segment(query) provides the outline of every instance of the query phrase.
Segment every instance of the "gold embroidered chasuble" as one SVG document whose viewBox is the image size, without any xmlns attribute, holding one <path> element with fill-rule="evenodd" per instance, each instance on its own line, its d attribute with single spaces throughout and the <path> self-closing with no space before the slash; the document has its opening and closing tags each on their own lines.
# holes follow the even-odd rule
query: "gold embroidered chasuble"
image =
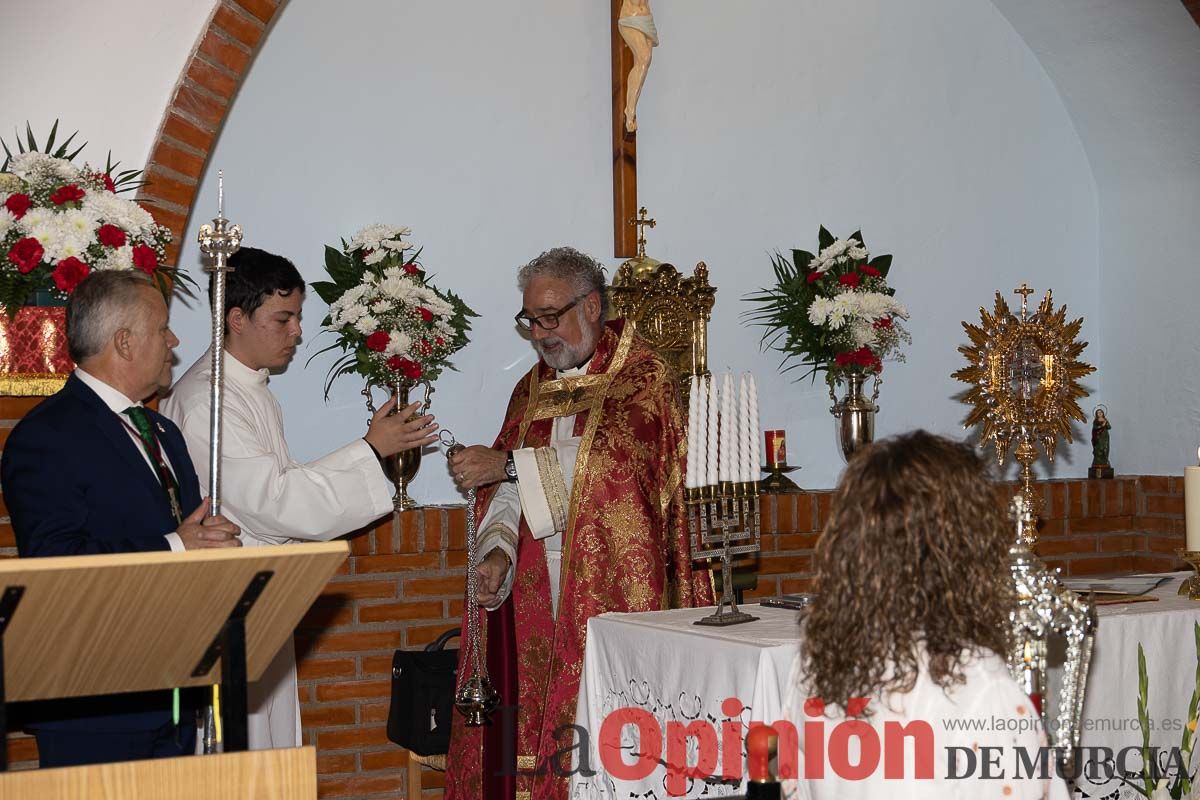
<svg viewBox="0 0 1200 800">
<path fill-rule="evenodd" d="M 516 777 L 498 782 L 492 772 L 511 771 L 494 751 L 504 745 L 495 730 L 465 727 L 456 712 L 448 762 L 447 800 L 498 800 L 515 786 L 516 798 L 565 800 L 574 738 L 574 722 L 588 618 L 607 611 L 630 612 L 712 604 L 711 580 L 706 569 L 693 572 L 684 513 L 682 476 L 686 461 L 686 430 L 677 398 L 677 374 L 621 320 L 607 323 L 586 375 L 555 380 L 553 369 L 540 362 L 515 386 L 495 448 L 547 447 L 555 418 L 575 414 L 575 435 L 581 438 L 567 511 L 557 615 L 551 613 L 548 569 L 543 542 L 532 537 L 523 518 L 519 528 L 513 594 L 494 612 L 479 610 L 491 676 L 507 702 L 517 705 L 515 741 L 503 749 L 516 758 Z M 496 487 L 480 490 L 475 518 L 483 519 Z M 494 729 L 504 713 L 493 714 Z"/>
</svg>

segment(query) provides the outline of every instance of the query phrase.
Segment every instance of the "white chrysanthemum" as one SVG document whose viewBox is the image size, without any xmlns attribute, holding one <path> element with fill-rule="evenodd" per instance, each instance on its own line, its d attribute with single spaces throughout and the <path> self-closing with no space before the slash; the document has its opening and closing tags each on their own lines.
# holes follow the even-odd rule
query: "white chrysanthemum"
<svg viewBox="0 0 1200 800">
<path fill-rule="evenodd" d="M 95 232 L 99 226 L 99 221 L 79 209 L 68 209 L 58 215 L 58 223 L 66 236 L 85 241 L 89 244 L 93 241 Z"/>
<path fill-rule="evenodd" d="M 358 319 L 354 324 L 354 328 L 360 333 L 364 335 L 369 335 L 377 330 L 379 326 L 379 322 L 374 316 L 367 314 Z"/>
<path fill-rule="evenodd" d="M 81 172 L 72 163 L 64 159 L 56 158 L 41 152 L 33 151 L 16 155 L 10 160 L 9 167 L 10 172 L 32 182 L 48 179 L 71 182 L 79 178 Z"/>
<path fill-rule="evenodd" d="M 355 251 L 363 249 L 378 250 L 387 242 L 389 249 L 397 249 L 392 246 L 398 238 L 412 233 L 408 227 L 383 224 L 374 224 L 365 227 L 354 234 L 350 241 L 349 251 Z"/>
<path fill-rule="evenodd" d="M 112 224 L 123 229 L 130 235 L 136 238 L 148 238 L 152 236 L 157 227 L 152 216 L 138 204 L 106 192 L 91 192 L 86 195 L 80 209 L 83 213 L 102 223 Z"/>
<path fill-rule="evenodd" d="M 53 227 L 55 214 L 49 209 L 42 207 L 31 207 L 17 223 L 19 230 L 27 236 L 38 238 L 38 234 L 47 231 Z"/>
<path fill-rule="evenodd" d="M 3 240 L 8 233 L 16 224 L 17 220 L 2 204 L 3 201 L 0 201 L 0 240 Z"/>
<path fill-rule="evenodd" d="M 867 259 L 869 255 L 869 251 L 862 247 L 850 246 L 845 253 L 852 259 L 857 260 L 862 260 Z"/>
<path fill-rule="evenodd" d="M 365 264 L 370 265 L 376 264 L 384 260 L 387 256 L 387 252 L 380 248 L 371 250 L 369 254 L 365 256 L 363 260 Z"/>
<path fill-rule="evenodd" d="M 395 252 L 400 252 L 413 248 L 412 244 L 397 237 L 392 239 L 382 240 L 380 244 L 382 248 Z"/>
<path fill-rule="evenodd" d="M 829 314 L 829 326 L 833 329 L 841 329 L 847 320 L 853 316 L 856 310 L 856 304 L 853 298 L 853 293 L 842 293 L 832 299 Z"/>
<path fill-rule="evenodd" d="M 808 317 L 811 323 L 815 325 L 824 325 L 828 318 L 832 305 L 832 301 L 824 297 L 817 297 L 810 306 L 808 312 Z"/>
<path fill-rule="evenodd" d="M 132 247 L 127 244 L 119 248 L 110 248 L 106 256 L 95 265 L 96 269 L 107 270 L 132 270 L 134 266 L 132 256 Z"/>
<path fill-rule="evenodd" d="M 412 345 L 412 337 L 402 331 L 391 332 L 388 344 L 383 354 L 388 357 L 396 355 L 404 356 L 408 356 Z"/>
</svg>

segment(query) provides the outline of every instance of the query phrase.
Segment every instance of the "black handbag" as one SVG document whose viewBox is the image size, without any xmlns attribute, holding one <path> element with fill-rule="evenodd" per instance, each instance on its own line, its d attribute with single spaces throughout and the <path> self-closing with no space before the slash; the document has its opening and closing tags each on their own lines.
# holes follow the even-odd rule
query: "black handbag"
<svg viewBox="0 0 1200 800">
<path fill-rule="evenodd" d="M 391 696 L 386 734 L 391 741 L 418 755 L 425 756 L 448 753 L 455 694 L 458 650 L 444 648 L 449 640 L 461 634 L 458 628 L 445 632 L 421 651 L 396 650 L 393 657 Z"/>
</svg>

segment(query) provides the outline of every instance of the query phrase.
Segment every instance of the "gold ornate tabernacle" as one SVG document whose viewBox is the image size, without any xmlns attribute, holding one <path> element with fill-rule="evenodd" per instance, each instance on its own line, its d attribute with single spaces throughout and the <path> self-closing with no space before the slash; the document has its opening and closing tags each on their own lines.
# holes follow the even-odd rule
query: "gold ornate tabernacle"
<svg viewBox="0 0 1200 800">
<path fill-rule="evenodd" d="M 982 425 L 981 442 L 994 444 L 999 465 L 1004 465 L 1011 445 L 1016 441 L 1015 458 L 1020 464 L 1021 494 L 1035 514 L 1041 509 L 1041 497 L 1034 492 L 1032 466 L 1038 455 L 1035 443 L 1040 444 L 1050 461 L 1054 459 L 1058 436 L 1072 442 L 1071 420 L 1087 420 L 1077 401 L 1088 394 L 1076 381 L 1096 369 L 1078 359 L 1088 343 L 1076 341 L 1084 319 L 1067 322 L 1065 305 L 1055 310 L 1049 289 L 1034 314 L 1028 314 L 1027 299 L 1034 291 L 1024 284 L 1013 292 L 1022 296 L 1020 315 L 1014 315 L 998 291 L 992 314 L 981 308 L 981 325 L 962 323 L 972 344 L 958 348 L 971 365 L 953 373 L 953 378 L 973 385 L 962 400 L 974 405 L 963 426 Z"/>
<path fill-rule="evenodd" d="M 638 219 L 630 222 L 639 226 L 638 255 L 622 264 L 617 271 L 612 282 L 611 293 L 614 316 L 625 318 L 663 357 L 678 368 L 684 379 L 683 390 L 685 399 L 688 378 L 693 375 L 707 374 L 707 326 L 715 300 L 716 289 L 709 284 L 707 266 L 702 262 L 698 263 L 691 277 L 684 277 L 672 264 L 660 262 L 646 255 L 645 227 L 654 227 L 656 220 L 646 218 L 646 208 L 641 208 Z"/>
</svg>

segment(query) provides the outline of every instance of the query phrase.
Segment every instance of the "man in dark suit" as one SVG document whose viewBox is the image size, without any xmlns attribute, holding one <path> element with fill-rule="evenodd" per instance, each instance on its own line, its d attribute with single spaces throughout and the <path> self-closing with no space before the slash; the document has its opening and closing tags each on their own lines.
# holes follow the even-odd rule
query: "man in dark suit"
<svg viewBox="0 0 1200 800">
<path fill-rule="evenodd" d="M 164 298 L 143 274 L 131 271 L 96 271 L 79 284 L 69 300 L 66 321 L 69 353 L 78 366 L 62 390 L 33 409 L 14 429 L 5 446 L 0 471 L 5 496 L 21 557 L 55 556 L 239 546 L 237 527 L 220 516 L 206 518 L 209 503 L 201 501 L 198 481 L 180 431 L 169 421 L 140 402 L 169 384 L 173 348 L 179 342 L 170 329 Z M 36 735 L 42 768 L 188 754 L 194 750 L 194 725 L 187 715 L 174 725 L 170 692 L 161 691 L 47 703 L 35 711 L 29 727 Z"/>
</svg>

